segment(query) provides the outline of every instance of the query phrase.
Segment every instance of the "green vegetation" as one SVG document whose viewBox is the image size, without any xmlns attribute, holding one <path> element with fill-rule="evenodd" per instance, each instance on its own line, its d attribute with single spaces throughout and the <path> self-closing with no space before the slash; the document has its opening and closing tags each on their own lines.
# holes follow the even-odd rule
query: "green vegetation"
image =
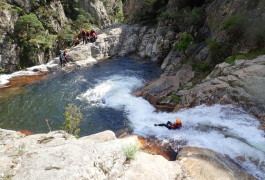
<svg viewBox="0 0 265 180">
<path fill-rule="evenodd" d="M 211 63 L 213 66 L 221 62 L 223 62 L 223 61 L 225 58 L 226 57 L 230 54 L 231 50 L 228 45 L 224 45 L 224 44 L 211 39 L 208 39 L 206 42 L 209 49 L 211 53 Z"/>
<path fill-rule="evenodd" d="M 70 134 L 74 135 L 74 136 L 78 137 L 78 135 L 77 135 L 80 131 L 80 129 L 78 127 L 83 117 L 82 113 L 81 113 L 79 108 L 76 105 L 72 104 L 67 104 L 69 105 L 65 108 L 65 112 L 64 114 L 66 118 L 61 129 L 64 130 Z"/>
<path fill-rule="evenodd" d="M 122 8 L 119 7 L 122 7 L 122 1 L 121 0 L 117 0 L 120 1 L 118 3 L 119 5 L 113 8 L 113 12 L 114 16 L 113 17 L 115 22 L 117 20 L 119 22 L 123 22 L 124 18 L 124 16 Z"/>
<path fill-rule="evenodd" d="M 92 24 L 90 24 L 94 22 L 94 20 L 90 14 L 86 12 L 82 9 L 79 9 L 78 12 L 79 13 L 78 16 L 77 16 L 75 21 L 73 21 L 73 28 L 71 28 L 79 31 L 81 28 L 90 29 L 92 28 Z"/>
<path fill-rule="evenodd" d="M 187 57 L 186 51 L 192 46 L 193 41 L 193 37 L 192 35 L 185 32 L 183 33 L 179 33 L 180 41 L 176 43 L 175 43 L 173 47 L 177 50 L 184 53 L 185 56 Z"/>
<path fill-rule="evenodd" d="M 227 31 L 232 32 L 236 32 L 241 31 L 243 26 L 244 26 L 244 16 L 240 14 L 236 14 L 238 15 L 230 16 L 224 24 L 224 27 Z"/>
<path fill-rule="evenodd" d="M 201 81 L 209 75 L 212 70 L 214 66 L 209 63 L 205 62 L 197 62 L 193 61 L 192 64 L 192 68 L 195 72 L 195 75 L 193 79 L 191 80 L 192 84 L 196 84 L 201 83 Z M 193 86 L 189 87 L 186 87 L 187 89 L 195 87 Z"/>
<path fill-rule="evenodd" d="M 12 12 L 14 12 L 20 14 L 24 11 L 19 7 L 14 5 L 12 5 L 4 2 L 0 2 L 0 10 L 8 9 L 9 10 Z"/>
<path fill-rule="evenodd" d="M 36 12 L 40 18 L 42 23 L 43 23 L 44 28 L 49 30 L 49 32 L 53 33 L 57 33 L 54 30 L 53 24 L 50 24 L 50 20 L 51 16 L 52 18 L 57 20 L 60 24 L 60 18 L 59 20 L 58 14 L 57 12 L 51 9 L 47 9 L 47 7 L 43 6 L 39 8 L 36 11 Z"/>
<path fill-rule="evenodd" d="M 192 26 L 200 26 L 202 23 L 203 8 L 201 7 L 195 7 L 191 9 L 189 6 L 188 8 L 184 8 L 179 11 L 170 12 L 166 11 L 162 12 L 157 18 L 158 21 L 164 21 L 168 19 L 177 19 L 182 22 L 182 25 L 187 26 L 185 27 Z"/>
<path fill-rule="evenodd" d="M 128 145 L 124 147 L 123 148 L 124 153 L 127 159 L 128 160 L 135 159 L 135 155 L 139 150 L 138 146 L 130 144 L 131 145 Z"/>
<path fill-rule="evenodd" d="M 166 6 L 167 4 L 167 0 L 144 0 L 144 4 L 142 10 L 143 11 L 139 11 L 135 18 L 138 21 L 145 21 L 149 23 L 151 22 L 152 23 L 157 21 L 157 19 L 158 15 L 165 11 Z"/>
<path fill-rule="evenodd" d="M 158 0 L 145 0 L 145 5 L 150 8 L 151 6 L 152 8 L 155 4 L 155 2 L 156 4 Z"/>
<path fill-rule="evenodd" d="M 36 54 L 39 48 L 40 50 L 46 51 L 50 48 L 55 45 L 54 41 L 56 38 L 56 36 L 47 34 L 43 25 L 34 13 L 29 13 L 31 14 L 26 14 L 22 16 L 20 16 L 18 21 L 15 25 L 15 32 L 20 48 L 20 59 L 21 57 L 20 67 L 22 68 L 34 65 L 36 60 Z"/>
<path fill-rule="evenodd" d="M 198 63 L 196 62 L 192 62 L 192 67 L 196 74 L 196 75 L 201 74 L 208 75 L 211 71 L 211 67 L 209 63 L 203 62 Z"/>
<path fill-rule="evenodd" d="M 75 33 L 71 28 L 71 26 L 67 25 L 59 32 L 58 31 L 58 36 L 57 36 L 60 43 L 63 47 L 65 47 L 70 46 L 73 41 Z"/>
<path fill-rule="evenodd" d="M 174 92 L 170 95 L 170 99 L 173 103 L 178 104 L 180 101 L 180 97 Z"/>
<path fill-rule="evenodd" d="M 230 34 L 230 44 L 234 44 L 242 40 L 242 39 L 246 40 L 248 44 L 250 44 L 254 47 L 256 47 L 256 49 L 263 48 L 265 43 L 265 32 L 264 34 L 265 28 L 264 23 L 262 23 L 262 18 L 257 16 L 254 16 L 250 14 L 235 14 L 237 15 L 230 16 L 226 21 L 223 26 L 223 27 L 226 31 L 229 36 Z"/>
<path fill-rule="evenodd" d="M 230 64 L 234 64 L 234 61 L 238 59 L 253 59 L 260 55 L 261 55 L 265 54 L 265 49 L 258 49 L 256 50 L 250 51 L 249 53 L 245 54 L 239 54 L 227 57 L 225 60 L 225 62 Z"/>
</svg>

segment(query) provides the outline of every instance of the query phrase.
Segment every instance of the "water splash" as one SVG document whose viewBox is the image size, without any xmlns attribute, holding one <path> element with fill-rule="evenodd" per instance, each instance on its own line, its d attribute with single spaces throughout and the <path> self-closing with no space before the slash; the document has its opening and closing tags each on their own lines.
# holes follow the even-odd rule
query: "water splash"
<svg viewBox="0 0 265 180">
<path fill-rule="evenodd" d="M 228 155 L 232 158 L 236 160 L 237 157 L 242 157 L 247 161 L 239 163 L 244 167 L 253 175 L 261 179 L 265 178 L 264 167 L 265 169 L 265 135 L 263 131 L 258 129 L 259 121 L 249 115 L 242 109 L 238 107 L 230 105 L 228 106 L 216 105 L 209 107 L 205 105 L 198 106 L 194 108 L 182 110 L 176 113 L 156 112 L 154 107 L 150 105 L 147 101 L 140 97 L 136 97 L 131 94 L 132 92 L 143 85 L 143 81 L 135 77 L 117 75 L 99 80 L 96 86 L 87 90 L 84 94 L 81 94 L 78 98 L 96 106 L 104 106 L 124 111 L 131 124 L 134 133 L 145 137 L 154 136 L 161 140 L 170 140 L 186 142 L 186 145 L 211 149 L 217 152 Z M 153 123 L 164 123 L 168 121 L 173 121 L 177 118 L 181 118 L 183 123 L 183 128 L 176 131 L 170 131 L 163 127 L 154 127 Z M 256 166 L 251 162 L 257 162 Z"/>
</svg>

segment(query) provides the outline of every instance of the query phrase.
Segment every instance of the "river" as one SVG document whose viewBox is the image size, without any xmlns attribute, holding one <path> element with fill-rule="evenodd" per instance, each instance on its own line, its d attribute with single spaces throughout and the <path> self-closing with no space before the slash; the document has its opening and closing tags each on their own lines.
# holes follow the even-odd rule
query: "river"
<svg viewBox="0 0 265 180">
<path fill-rule="evenodd" d="M 231 105 L 217 105 L 209 106 L 203 105 L 188 109 L 184 109 L 174 113 L 162 112 L 157 112 L 154 107 L 142 98 L 133 96 L 132 93 L 142 87 L 149 81 L 156 78 L 161 74 L 159 68 L 155 63 L 144 61 L 138 57 L 128 56 L 114 58 L 100 62 L 92 66 L 78 69 L 75 71 L 63 72 L 41 81 L 25 86 L 19 90 L 19 93 L 15 93 L 12 97 L 1 99 L 0 104 L 0 128 L 19 130 L 26 129 L 38 133 L 47 133 L 49 130 L 44 120 L 48 119 L 52 130 L 58 130 L 64 121 L 64 109 L 68 103 L 73 103 L 79 106 L 84 117 L 80 127 L 81 129 L 80 136 L 88 135 L 109 129 L 115 132 L 124 129 L 128 129 L 131 133 L 147 137 L 155 137 L 157 140 L 176 143 L 176 149 L 182 146 L 193 146 L 211 149 L 222 154 L 228 155 L 244 168 L 247 172 L 259 179 L 265 179 L 265 132 L 259 129 L 259 121 L 245 112 L 244 110 L 239 107 Z M 170 131 L 163 127 L 155 127 L 153 123 L 164 123 L 168 121 L 173 121 L 177 118 L 182 119 L 183 126 L 180 130 L 174 131 Z"/>
</svg>

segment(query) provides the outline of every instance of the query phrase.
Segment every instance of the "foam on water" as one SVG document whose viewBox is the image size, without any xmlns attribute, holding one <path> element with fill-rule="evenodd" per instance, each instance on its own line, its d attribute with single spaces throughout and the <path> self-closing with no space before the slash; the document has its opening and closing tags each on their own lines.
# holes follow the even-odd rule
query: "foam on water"
<svg viewBox="0 0 265 180">
<path fill-rule="evenodd" d="M 33 75 L 38 73 L 31 71 L 18 71 L 11 74 L 8 74 L 0 75 L 0 85 L 3 85 L 8 83 L 10 81 L 8 80 L 14 77 L 28 75 Z"/>
<path fill-rule="evenodd" d="M 145 137 L 154 136 L 161 140 L 170 140 L 186 142 L 186 145 L 212 149 L 217 152 L 228 155 L 237 161 L 235 157 L 243 157 L 247 160 L 250 159 L 258 164 L 258 167 L 249 161 L 240 162 L 243 167 L 249 172 L 260 179 L 265 179 L 264 166 L 265 168 L 265 135 L 263 131 L 258 129 L 259 121 L 249 115 L 240 108 L 235 106 L 230 106 L 215 105 L 210 107 L 203 105 L 194 108 L 182 110 L 175 113 L 155 112 L 155 108 L 142 98 L 133 96 L 131 93 L 143 85 L 143 81 L 135 77 L 115 75 L 104 79 L 99 80 L 96 86 L 87 90 L 88 91 L 78 96 L 78 99 L 86 101 L 92 106 L 105 106 L 120 110 L 124 110 L 131 123 L 134 133 Z M 154 127 L 153 123 L 164 123 L 168 121 L 173 121 L 177 118 L 182 118 L 183 127 L 179 130 L 171 131 L 163 127 Z"/>
</svg>

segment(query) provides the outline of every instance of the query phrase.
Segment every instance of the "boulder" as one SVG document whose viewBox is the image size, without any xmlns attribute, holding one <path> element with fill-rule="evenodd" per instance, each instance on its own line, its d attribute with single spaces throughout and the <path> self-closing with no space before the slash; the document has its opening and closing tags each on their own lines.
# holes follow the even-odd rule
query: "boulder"
<svg viewBox="0 0 265 180">
<path fill-rule="evenodd" d="M 182 148 L 177 157 L 177 158 L 182 166 L 183 170 L 187 172 L 192 179 L 201 180 L 238 180 L 255 180 L 255 178 L 247 173 L 241 168 L 233 160 L 226 156 L 224 156 L 211 150 L 201 148 L 191 147 Z"/>
</svg>

